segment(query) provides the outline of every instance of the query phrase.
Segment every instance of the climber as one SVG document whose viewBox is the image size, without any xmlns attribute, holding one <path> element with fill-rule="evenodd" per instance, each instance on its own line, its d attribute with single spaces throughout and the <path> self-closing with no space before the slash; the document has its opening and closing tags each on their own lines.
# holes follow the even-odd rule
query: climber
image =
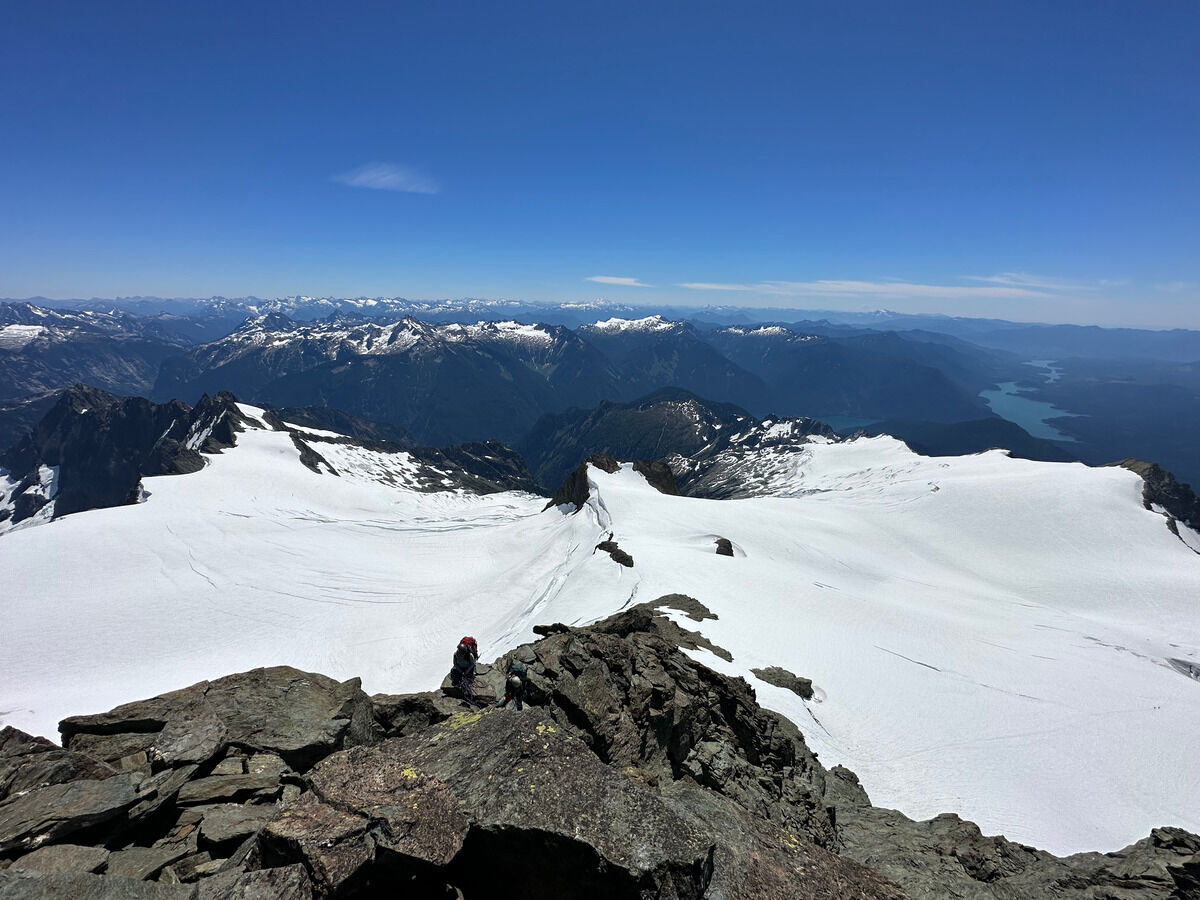
<svg viewBox="0 0 1200 900">
<path fill-rule="evenodd" d="M 476 672 L 476 664 L 479 654 L 476 639 L 470 636 L 465 636 L 459 643 L 454 653 L 452 669 L 450 675 L 452 684 L 461 691 L 464 700 L 472 707 L 478 706 L 474 691 L 474 683 Z"/>
<path fill-rule="evenodd" d="M 506 706 L 510 701 L 514 702 L 517 709 L 522 710 L 525 696 L 528 678 L 527 668 L 522 663 L 511 659 L 506 669 L 505 697 L 498 705 L 502 707 Z"/>
</svg>

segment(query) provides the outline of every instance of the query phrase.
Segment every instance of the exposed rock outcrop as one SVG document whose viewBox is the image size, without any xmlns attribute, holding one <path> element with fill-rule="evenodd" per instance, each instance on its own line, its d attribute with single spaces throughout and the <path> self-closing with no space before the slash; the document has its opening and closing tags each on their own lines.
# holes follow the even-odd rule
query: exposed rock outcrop
<svg viewBox="0 0 1200 900">
<path fill-rule="evenodd" d="M 232 446 L 244 420 L 232 395 L 205 396 L 194 408 L 175 400 L 158 405 L 142 398 L 122 398 L 79 384 L 63 392 L 57 402 L 23 439 L 0 457 L 0 467 L 8 470 L 10 478 L 21 481 L 12 493 L 13 509 L 10 523 L 16 525 L 48 507 L 56 517 L 86 510 L 134 503 L 139 499 L 142 476 L 190 473 L 203 467 L 202 452 L 211 453 Z"/>
<path fill-rule="evenodd" d="M 1183 523 L 1194 530 L 1200 531 L 1200 500 L 1190 486 L 1179 482 L 1173 474 L 1155 463 L 1130 458 L 1122 461 L 1119 465 L 1136 473 L 1143 478 L 1143 502 L 1147 510 L 1157 506 L 1166 511 L 1168 516 Z"/>
<path fill-rule="evenodd" d="M 616 459 L 603 454 L 593 454 L 583 461 L 566 477 L 552 496 L 545 509 L 566 505 L 573 505 L 576 513 L 585 505 L 590 495 L 590 490 L 587 471 L 589 464 L 611 474 L 617 472 L 620 465 Z"/>
<path fill-rule="evenodd" d="M 689 596 L 669 595 L 587 627 L 539 626 L 540 638 L 478 671 L 479 696 L 497 696 L 508 661 L 520 661 L 529 673 L 525 709 L 469 708 L 447 688 L 433 693 L 367 698 L 358 685 L 281 667 L 241 673 L 61 724 L 66 750 L 6 728 L 0 740 L 0 897 L 161 898 L 474 898 L 505 896 L 683 900 L 782 900 L 786 898 L 1059 898 L 1138 900 L 1197 897 L 1200 886 L 1200 837 L 1165 827 L 1122 852 L 1060 858 L 979 831 L 951 814 L 922 823 L 871 805 L 852 772 L 824 769 L 793 723 L 759 707 L 746 681 L 717 674 L 680 651 L 707 641 L 676 623 L 665 609 L 699 622 L 713 615 Z"/>
<path fill-rule="evenodd" d="M 614 562 L 626 567 L 633 567 L 634 561 L 631 555 L 620 548 L 618 543 L 610 538 L 597 544 L 595 550 L 607 553 Z"/>
<path fill-rule="evenodd" d="M 948 813 L 923 822 L 915 822 L 895 811 L 873 807 L 852 772 L 836 766 L 827 777 L 827 799 L 836 811 L 843 854 L 898 882 L 914 900 L 954 897 L 970 900 L 1017 900 L 1021 898 L 1113 898 L 1117 900 L 1139 900 L 1150 897 L 1183 900 L 1200 897 L 1200 837 L 1175 828 L 1155 828 L 1150 836 L 1116 853 L 1084 853 L 1062 858 L 995 836 L 984 836 L 975 824 Z"/>
<path fill-rule="evenodd" d="M 590 490 L 587 470 L 590 465 L 610 474 L 617 472 L 622 464 L 617 459 L 605 454 L 592 454 L 577 466 L 562 482 L 544 509 L 548 509 L 566 504 L 575 506 L 573 512 L 578 512 L 586 503 L 590 495 Z M 662 460 L 639 460 L 632 463 L 633 470 L 644 476 L 648 483 L 661 493 L 676 495 L 680 493 L 671 468 Z"/>
<path fill-rule="evenodd" d="M 764 668 L 755 668 L 750 671 L 759 679 L 769 684 L 789 690 L 806 700 L 811 700 L 814 695 L 811 680 L 797 676 L 791 672 L 778 666 L 771 666 Z"/>
<path fill-rule="evenodd" d="M 342 682 L 283 666 L 259 669 L 198 684 L 151 699 L 124 705 L 104 714 L 70 717 L 59 724 L 65 748 L 73 748 L 86 736 L 113 738 L 126 734 L 144 735 L 147 763 L 153 766 L 205 763 L 230 746 L 276 754 L 300 773 L 333 751 L 351 745 L 370 742 L 375 737 L 371 703 L 357 679 Z M 127 749 L 123 742 L 113 741 L 116 752 Z"/>
</svg>

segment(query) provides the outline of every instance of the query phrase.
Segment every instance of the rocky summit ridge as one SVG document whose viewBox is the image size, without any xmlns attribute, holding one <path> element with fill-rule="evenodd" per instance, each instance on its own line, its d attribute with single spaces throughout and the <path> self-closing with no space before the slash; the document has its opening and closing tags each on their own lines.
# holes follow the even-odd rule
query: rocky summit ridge
<svg viewBox="0 0 1200 900">
<path fill-rule="evenodd" d="M 711 671 L 683 651 L 703 639 L 675 620 L 713 615 L 694 599 L 670 594 L 587 627 L 538 626 L 540 638 L 479 669 L 478 696 L 494 701 L 507 660 L 520 660 L 529 670 L 526 709 L 470 708 L 450 688 L 421 694 L 367 696 L 357 678 L 344 682 L 286 667 L 252 670 L 60 723 L 63 746 L 7 728 L 0 732 L 0 898 L 473 898 L 503 895 L 530 898 L 935 898 L 1200 898 L 1200 837 L 1166 827 L 1118 853 L 1088 853 L 1062 858 L 993 836 L 950 814 L 921 823 L 873 806 L 851 771 L 824 768 L 791 721 L 759 707 L 747 682 Z"/>
</svg>

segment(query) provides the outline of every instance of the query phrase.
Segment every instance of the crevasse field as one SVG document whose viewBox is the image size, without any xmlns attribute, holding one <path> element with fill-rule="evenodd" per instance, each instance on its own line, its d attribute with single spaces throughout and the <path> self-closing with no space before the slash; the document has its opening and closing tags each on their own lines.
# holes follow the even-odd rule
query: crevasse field
<svg viewBox="0 0 1200 900">
<path fill-rule="evenodd" d="M 715 621 L 679 620 L 733 654 L 732 664 L 701 650 L 693 655 L 715 669 L 748 678 L 763 704 L 794 719 L 824 763 L 854 769 L 875 803 L 921 818 L 953 811 L 994 832 L 1059 853 L 1118 849 L 1166 823 L 1200 831 L 1200 685 L 1168 661 L 1200 662 L 1200 556 L 1140 504 L 1141 480 L 1128 471 L 1010 459 L 1000 450 L 969 457 L 924 459 L 889 437 L 811 445 L 788 460 L 770 462 L 770 496 L 720 502 L 661 495 L 628 467 L 611 475 L 592 469 L 592 499 L 578 515 L 543 509 L 544 499 L 522 494 L 419 493 L 403 486 L 404 459 L 345 446 L 319 446 L 343 477 L 309 471 L 286 433 L 253 429 L 196 475 L 145 479 L 149 499 L 139 505 L 80 514 L 1 537 L 0 722 L 55 738 L 58 720 L 260 665 L 287 664 L 341 678 L 360 675 L 368 693 L 428 690 L 439 685 L 460 636 L 474 633 L 487 659 L 532 636 L 532 625 L 560 621 L 580 625 L 669 592 L 691 594 L 720 617 Z M 777 664 L 813 680 L 817 696 L 810 702 L 754 679 L 749 669 Z M 610 531 L 636 563 L 628 570 L 592 548 Z M 717 535 L 733 541 L 735 558 L 714 555 Z M 1195 548 L 1200 536 L 1180 529 Z"/>
</svg>

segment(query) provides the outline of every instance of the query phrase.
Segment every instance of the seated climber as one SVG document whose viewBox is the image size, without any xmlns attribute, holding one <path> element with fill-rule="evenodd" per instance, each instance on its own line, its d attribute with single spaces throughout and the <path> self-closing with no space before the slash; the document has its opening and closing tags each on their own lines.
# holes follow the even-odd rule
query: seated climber
<svg viewBox="0 0 1200 900">
<path fill-rule="evenodd" d="M 514 702 L 517 709 L 522 710 L 525 696 L 528 678 L 527 668 L 521 663 L 515 660 L 511 660 L 506 669 L 505 697 L 498 705 L 502 707 L 506 706 L 510 701 Z"/>
<path fill-rule="evenodd" d="M 474 684 L 476 672 L 476 664 L 479 654 L 476 640 L 470 636 L 465 636 L 459 643 L 454 653 L 452 669 L 450 675 L 452 684 L 461 691 L 463 699 L 471 706 L 478 706 L 474 691 Z"/>
</svg>

